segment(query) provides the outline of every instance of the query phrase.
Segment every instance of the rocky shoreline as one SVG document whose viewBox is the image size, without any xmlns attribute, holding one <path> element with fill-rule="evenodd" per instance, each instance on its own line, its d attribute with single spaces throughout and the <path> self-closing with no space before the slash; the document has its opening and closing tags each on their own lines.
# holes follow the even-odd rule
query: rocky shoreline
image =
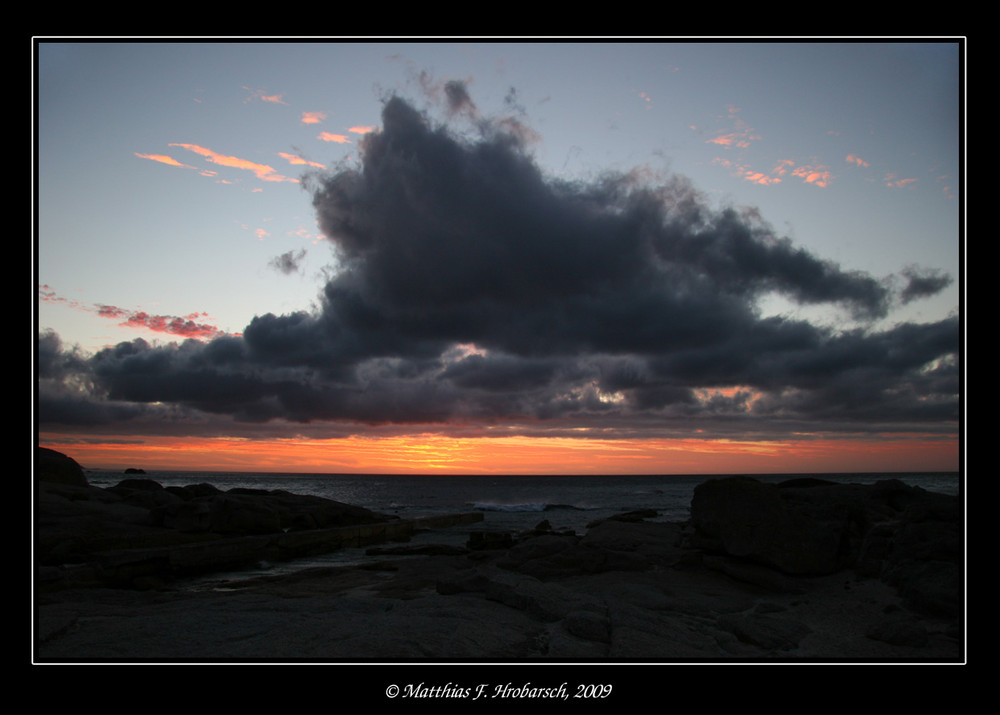
<svg viewBox="0 0 1000 715">
<path fill-rule="evenodd" d="M 696 488 L 689 523 L 663 523 L 646 513 L 625 514 L 590 525 L 585 534 L 555 532 L 544 521 L 528 533 L 499 535 L 477 529 L 476 515 L 456 515 L 450 522 L 414 524 L 335 502 L 281 493 L 224 493 L 201 487 L 183 493 L 135 480 L 104 490 L 87 485 L 80 468 L 61 454 L 38 451 L 35 554 L 35 662 L 540 662 L 963 662 L 964 652 L 964 526 L 960 500 L 888 480 L 871 486 L 837 485 L 809 479 L 770 486 L 749 478 L 711 480 Z M 272 559 L 366 543 L 370 557 L 355 565 L 310 569 L 278 577 L 248 578 L 221 592 L 183 589 L 184 578 L 266 555 Z M 454 546 L 454 533 L 467 535 L 463 546 Z"/>
</svg>

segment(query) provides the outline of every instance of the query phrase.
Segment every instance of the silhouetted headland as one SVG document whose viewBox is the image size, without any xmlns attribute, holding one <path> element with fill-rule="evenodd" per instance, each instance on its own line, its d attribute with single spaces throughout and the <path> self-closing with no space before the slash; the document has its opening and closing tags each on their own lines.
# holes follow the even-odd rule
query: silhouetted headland
<svg viewBox="0 0 1000 715">
<path fill-rule="evenodd" d="M 695 489 L 688 522 L 656 522 L 656 511 L 636 511 L 590 523 L 585 533 L 553 529 L 547 521 L 520 533 L 496 533 L 476 527 L 481 514 L 458 514 L 427 521 L 404 520 L 326 499 L 273 490 L 219 490 L 208 484 L 166 488 L 149 479 L 127 479 L 105 490 L 90 485 L 76 462 L 56 452 L 38 449 L 36 465 L 36 657 L 42 661 L 109 660 L 343 660 L 353 662 L 414 660 L 541 661 L 823 661 L 960 662 L 963 656 L 963 517 L 959 499 L 887 479 L 872 485 L 840 484 L 809 478 L 768 485 L 748 476 L 708 480 Z M 281 559 L 370 543 L 366 563 L 308 569 L 276 577 L 247 577 L 223 592 L 185 589 L 185 577 L 260 559 Z M 434 533 L 467 531 L 465 547 L 434 543 Z M 421 543 L 406 543 L 419 532 Z"/>
</svg>

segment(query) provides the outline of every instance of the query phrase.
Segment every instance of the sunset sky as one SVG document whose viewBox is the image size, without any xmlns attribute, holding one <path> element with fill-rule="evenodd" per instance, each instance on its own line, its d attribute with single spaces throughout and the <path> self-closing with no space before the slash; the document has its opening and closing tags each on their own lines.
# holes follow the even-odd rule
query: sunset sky
<svg viewBox="0 0 1000 715">
<path fill-rule="evenodd" d="M 963 222 L 963 46 L 958 42 L 405 41 L 39 41 L 35 42 L 35 420 L 39 442 L 95 468 L 407 473 L 724 473 L 957 470 L 960 466 L 960 372 Z"/>
</svg>

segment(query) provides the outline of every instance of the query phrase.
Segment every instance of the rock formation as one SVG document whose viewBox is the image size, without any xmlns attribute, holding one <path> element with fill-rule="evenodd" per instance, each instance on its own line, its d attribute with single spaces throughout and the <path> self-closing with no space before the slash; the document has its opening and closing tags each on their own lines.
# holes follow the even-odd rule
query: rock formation
<svg viewBox="0 0 1000 715">
<path fill-rule="evenodd" d="M 40 653 L 46 658 L 318 658 L 322 659 L 707 660 L 853 659 L 958 661 L 963 645 L 963 527 L 960 500 L 887 480 L 871 486 L 834 484 L 812 479 L 770 484 L 747 478 L 712 479 L 695 488 L 689 523 L 663 523 L 654 512 L 632 512 L 589 525 L 585 534 L 553 530 L 547 521 L 517 535 L 470 529 L 467 548 L 434 543 L 369 550 L 369 561 L 355 566 L 321 568 L 278 577 L 247 576 L 223 592 L 172 591 L 169 586 L 173 577 L 231 567 L 257 558 L 277 559 L 428 534 L 453 522 L 409 523 L 336 502 L 277 491 L 219 489 L 204 483 L 168 489 L 148 479 L 127 479 L 107 490 L 91 487 L 61 454 L 40 453 L 35 545 Z M 197 642 L 176 635 L 197 632 Z"/>
<path fill-rule="evenodd" d="M 964 557 L 961 508 L 957 498 L 912 487 L 892 478 L 869 486 L 798 480 L 769 485 L 747 477 L 709 480 L 696 487 L 692 501 L 690 545 L 708 553 L 722 554 L 748 564 L 760 565 L 790 576 L 826 575 L 850 569 L 861 576 L 877 577 L 896 587 L 912 606 L 930 613 L 952 616 L 960 614 Z"/>
<path fill-rule="evenodd" d="M 403 537 L 418 527 L 412 523 L 400 523 L 397 517 L 314 496 L 293 494 L 283 490 L 231 489 L 224 492 L 207 483 L 166 488 L 154 480 L 128 478 L 105 490 L 88 484 L 79 466 L 70 458 L 50 450 L 39 450 L 35 527 L 35 563 L 40 568 L 38 585 L 48 589 L 89 583 L 122 586 L 154 586 L 176 576 L 237 567 L 268 559 L 281 560 L 334 550 L 340 547 Z"/>
</svg>

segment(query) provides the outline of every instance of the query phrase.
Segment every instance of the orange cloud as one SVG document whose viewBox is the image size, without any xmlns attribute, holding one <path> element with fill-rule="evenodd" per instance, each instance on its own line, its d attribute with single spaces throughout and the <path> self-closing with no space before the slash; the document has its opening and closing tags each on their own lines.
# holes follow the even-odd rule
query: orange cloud
<svg viewBox="0 0 1000 715">
<path fill-rule="evenodd" d="M 143 154 L 136 152 L 134 153 L 137 157 L 154 161 L 173 166 L 184 168 L 193 168 L 176 160 L 171 157 L 166 155 L 150 154 Z"/>
<path fill-rule="evenodd" d="M 795 168 L 792 172 L 792 175 L 801 178 L 807 183 L 822 187 L 828 186 L 833 177 L 830 171 L 826 167 L 818 166 L 820 167 L 803 166 Z"/>
<path fill-rule="evenodd" d="M 245 86 L 243 88 L 251 93 L 251 96 L 247 98 L 246 102 L 256 99 L 271 103 L 284 104 L 288 105 L 283 100 L 283 95 L 277 94 L 269 95 L 265 94 L 263 90 L 255 90 Z"/>
<path fill-rule="evenodd" d="M 198 145 L 181 143 L 173 143 L 169 146 L 180 147 L 203 156 L 209 161 L 217 165 L 251 171 L 261 180 L 272 182 L 296 182 L 299 180 L 278 174 L 273 167 L 232 156 L 221 154 L 210 149 Z"/>
<path fill-rule="evenodd" d="M 317 124 L 322 122 L 327 116 L 324 112 L 314 111 L 316 112 L 303 112 L 301 120 L 302 124 Z"/>
<path fill-rule="evenodd" d="M 728 147 L 736 146 L 742 148 L 749 147 L 750 144 L 745 133 L 734 132 L 722 135 L 710 139 L 706 142 Z"/>
<path fill-rule="evenodd" d="M 744 179 L 760 185 L 769 185 L 779 183 L 783 180 L 779 179 L 781 178 L 769 176 L 760 172 L 750 172 L 743 175 Z"/>
<path fill-rule="evenodd" d="M 323 141 L 339 143 L 351 143 L 349 138 L 345 135 L 326 132 L 321 132 L 317 138 Z"/>
<path fill-rule="evenodd" d="M 895 173 L 888 173 L 885 178 L 886 186 L 890 188 L 902 188 L 918 180 L 915 178 L 911 178 L 899 179 Z"/>
<path fill-rule="evenodd" d="M 375 130 L 375 126 L 353 126 L 348 129 L 349 132 L 357 134 L 366 134 Z"/>
<path fill-rule="evenodd" d="M 852 163 L 860 167 L 870 167 L 868 162 L 853 154 L 849 154 L 846 158 L 847 163 Z"/>
<path fill-rule="evenodd" d="M 734 175 L 747 181 L 761 185 L 770 185 L 782 183 L 781 175 L 785 173 L 783 166 L 780 162 L 778 167 L 769 174 L 754 170 L 745 165 L 740 165 L 728 160 L 720 158 L 716 158 L 712 162 L 731 169 Z"/>
<path fill-rule="evenodd" d="M 46 284 L 38 286 L 38 297 L 41 302 L 56 304 L 62 304 L 75 309 L 84 310 L 88 309 L 77 301 L 73 301 L 57 295 L 55 291 Z"/>
<path fill-rule="evenodd" d="M 784 176 L 791 167 L 794 166 L 794 161 L 785 159 L 779 161 L 772 173 L 778 176 Z"/>
<path fill-rule="evenodd" d="M 187 316 L 174 316 L 152 315 L 142 311 L 132 311 L 108 305 L 97 305 L 97 312 L 100 317 L 122 320 L 120 326 L 145 329 L 155 332 L 170 334 L 185 338 L 210 339 L 227 333 L 214 326 L 194 321 L 207 317 L 207 313 L 194 313 Z"/>
<path fill-rule="evenodd" d="M 288 153 L 280 152 L 279 155 L 293 165 L 305 165 L 316 168 L 323 169 L 327 168 L 323 164 L 311 161 L 299 156 Z"/>
<path fill-rule="evenodd" d="M 186 316 L 151 315 L 141 310 L 132 310 L 110 305 L 100 304 L 89 306 L 60 297 L 49 285 L 43 284 L 38 287 L 39 300 L 43 302 L 64 304 L 73 309 L 95 313 L 100 317 L 122 321 L 120 326 L 146 329 L 154 332 L 167 333 L 186 338 L 211 338 L 223 335 L 240 335 L 237 333 L 227 333 L 214 326 L 198 321 L 210 317 L 204 312 L 190 314 Z"/>
<path fill-rule="evenodd" d="M 755 133 L 743 120 L 736 119 L 734 123 L 735 129 L 727 133 L 723 132 L 719 132 L 714 138 L 707 140 L 707 142 L 728 148 L 734 147 L 743 148 L 748 148 L 751 142 L 761 139 L 760 135 Z M 741 109 L 731 106 L 728 109 L 730 113 L 730 118 L 734 118 Z"/>
</svg>

